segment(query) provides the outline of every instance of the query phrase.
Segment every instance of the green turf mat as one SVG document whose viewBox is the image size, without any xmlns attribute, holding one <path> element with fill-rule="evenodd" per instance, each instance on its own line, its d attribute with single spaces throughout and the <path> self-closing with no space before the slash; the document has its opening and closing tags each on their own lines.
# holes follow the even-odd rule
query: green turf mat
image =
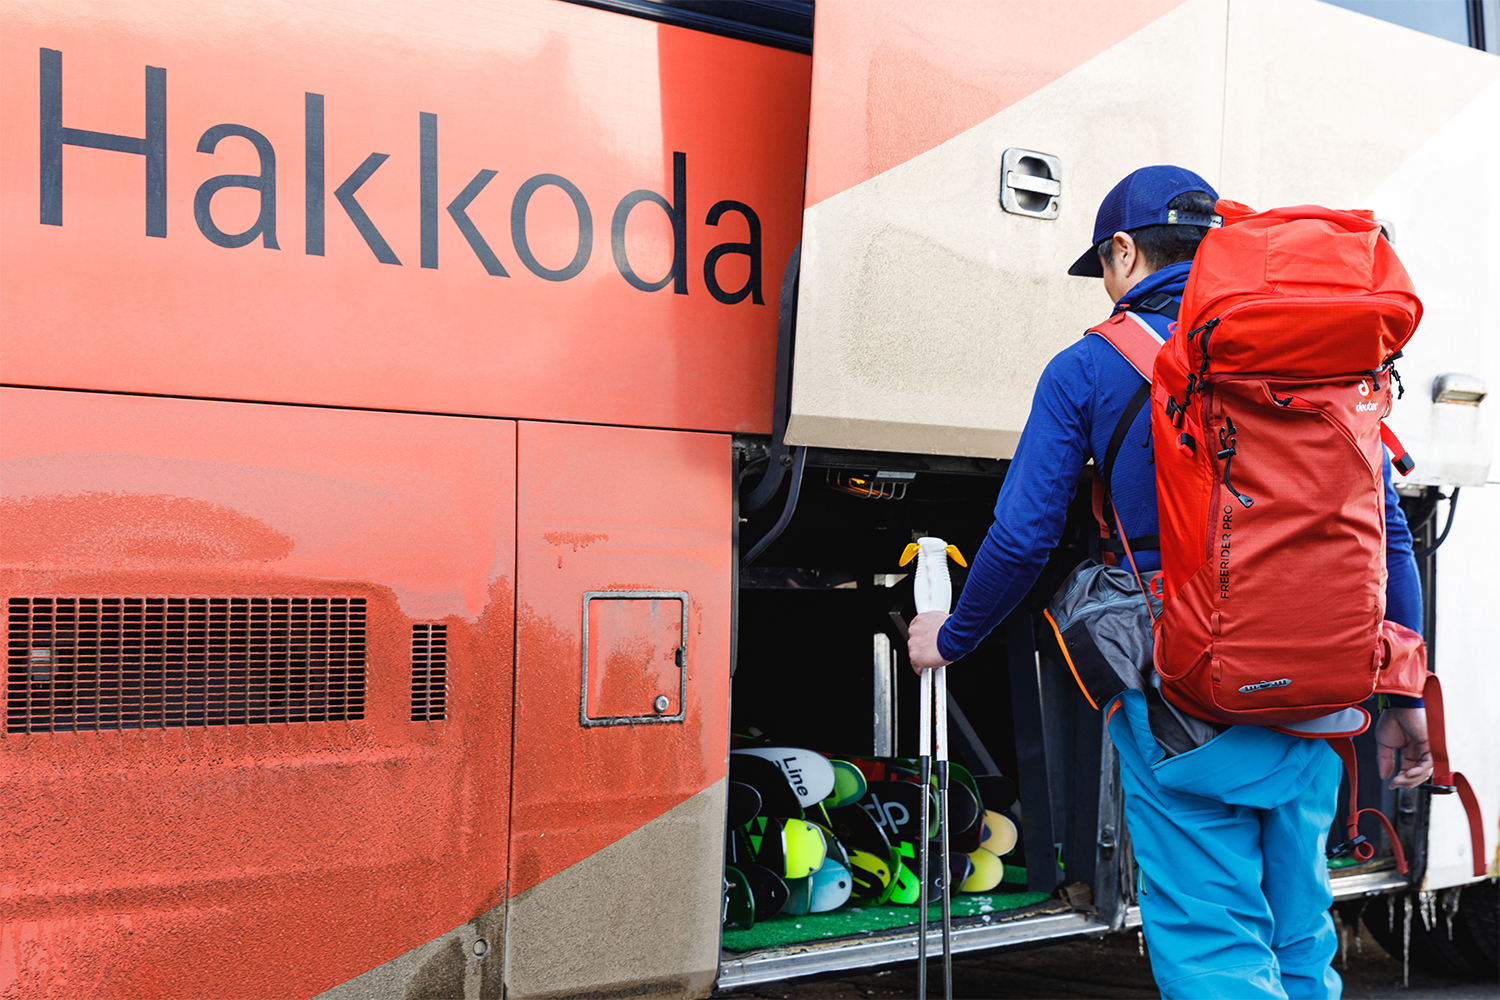
<svg viewBox="0 0 1500 1000">
<path fill-rule="evenodd" d="M 726 929 L 723 933 L 723 948 L 732 952 L 742 952 L 915 925 L 918 921 L 918 909 L 913 906 L 874 906 L 856 907 L 847 905 L 832 912 L 799 916 L 779 915 L 767 921 L 758 923 L 748 930 Z M 1048 893 L 1007 892 L 986 894 L 958 894 L 952 898 L 952 912 L 955 917 L 969 917 L 1024 908 L 1049 900 Z M 929 909 L 933 922 L 941 919 L 941 907 L 936 904 Z M 1020 882 L 1024 885 L 1025 871 L 1020 870 Z M 1006 881 L 1011 881 L 1009 869 Z"/>
</svg>

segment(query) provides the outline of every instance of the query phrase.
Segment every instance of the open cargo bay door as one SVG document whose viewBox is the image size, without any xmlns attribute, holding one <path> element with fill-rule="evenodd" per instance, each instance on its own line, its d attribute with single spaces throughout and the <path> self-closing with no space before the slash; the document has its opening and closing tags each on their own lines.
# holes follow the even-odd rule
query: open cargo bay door
<svg viewBox="0 0 1500 1000">
<path fill-rule="evenodd" d="M 825 0 L 817 5 L 804 243 L 788 443 L 820 447 L 1005 458 L 1012 456 L 1039 376 L 1049 358 L 1107 313 L 1108 304 L 1098 280 L 1067 276 L 1067 269 L 1091 240 L 1095 209 L 1105 194 L 1129 169 L 1153 163 L 1179 163 L 1217 184 L 1221 175 L 1226 0 L 1151 0 L 1060 5 L 1017 0 L 914 5 L 887 0 Z"/>
</svg>

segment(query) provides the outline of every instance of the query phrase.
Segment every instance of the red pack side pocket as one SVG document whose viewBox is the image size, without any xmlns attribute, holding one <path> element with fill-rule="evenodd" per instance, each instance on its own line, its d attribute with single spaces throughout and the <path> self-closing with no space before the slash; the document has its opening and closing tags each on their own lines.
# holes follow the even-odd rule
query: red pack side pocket
<svg viewBox="0 0 1500 1000">
<path fill-rule="evenodd" d="M 1427 675 L 1427 651 L 1421 635 L 1391 620 L 1381 622 L 1380 638 L 1376 654 L 1378 668 L 1375 692 L 1381 694 L 1392 694 L 1419 698 L 1423 696 L 1423 688 Z"/>
</svg>

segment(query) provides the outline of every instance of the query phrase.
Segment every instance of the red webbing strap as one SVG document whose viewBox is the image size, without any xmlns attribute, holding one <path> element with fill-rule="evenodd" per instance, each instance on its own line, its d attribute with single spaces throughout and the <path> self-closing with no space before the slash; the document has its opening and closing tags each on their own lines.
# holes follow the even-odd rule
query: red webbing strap
<svg viewBox="0 0 1500 1000">
<path fill-rule="evenodd" d="M 1095 517 L 1099 524 L 1101 537 L 1108 539 L 1110 534 L 1104 512 L 1106 504 L 1112 509 L 1113 503 L 1105 488 L 1102 477 L 1097 475 L 1093 478 L 1092 499 Z M 1148 589 L 1144 583 L 1138 569 L 1123 527 L 1119 531 L 1121 541 L 1130 565 L 1148 609 L 1148 616 L 1154 620 L 1156 616 L 1149 600 Z M 1118 562 L 1111 553 L 1101 553 L 1101 559 L 1108 565 L 1117 565 Z"/>
<path fill-rule="evenodd" d="M 1136 579 L 1144 600 L 1145 600 L 1149 617 L 1154 621 L 1156 617 L 1152 608 L 1148 594 L 1148 588 L 1144 583 L 1138 568 L 1123 527 L 1120 531 L 1120 538 L 1132 571 Z"/>
<path fill-rule="evenodd" d="M 1092 511 L 1099 528 L 1100 538 L 1106 540 L 1112 538 L 1112 533 L 1106 514 L 1106 506 L 1110 501 L 1101 476 L 1096 471 L 1091 488 L 1091 499 Z M 1113 553 L 1101 552 L 1101 562 L 1106 565 L 1115 565 L 1117 561 Z"/>
<path fill-rule="evenodd" d="M 1434 772 L 1432 780 L 1435 785 L 1449 786 L 1453 784 L 1446 746 L 1445 719 L 1440 682 L 1435 674 L 1429 672 L 1424 683 L 1422 695 L 1426 711 L 1429 747 L 1433 760 Z"/>
<path fill-rule="evenodd" d="M 1374 808 L 1358 809 L 1357 804 L 1358 770 L 1356 755 L 1352 740 L 1348 737 L 1334 737 L 1326 740 L 1343 761 L 1349 785 L 1349 803 L 1346 826 L 1347 841 L 1334 853 L 1350 853 L 1361 862 L 1370 860 L 1374 854 L 1374 846 L 1360 836 L 1358 829 L 1359 816 L 1366 812 L 1374 814 L 1384 826 L 1396 860 L 1398 873 L 1406 874 L 1408 870 L 1403 848 L 1389 819 L 1379 810 Z"/>
<path fill-rule="evenodd" d="M 1416 465 L 1395 434 L 1383 420 L 1380 426 L 1381 438 L 1386 447 L 1391 451 L 1393 466 L 1402 476 L 1409 474 Z"/>
<path fill-rule="evenodd" d="M 1453 772 L 1452 776 L 1461 802 L 1464 808 L 1470 828 L 1472 859 L 1472 872 L 1475 877 L 1481 877 L 1486 874 L 1484 834 L 1484 830 L 1478 802 L 1474 792 L 1468 781 L 1461 773 Z"/>
<path fill-rule="evenodd" d="M 1445 788 L 1455 788 L 1465 811 L 1470 829 L 1473 874 L 1477 877 L 1485 875 L 1486 865 L 1483 823 L 1476 797 L 1467 779 L 1461 774 L 1451 770 L 1446 745 L 1445 720 L 1441 687 L 1437 675 L 1429 673 L 1424 684 L 1423 695 L 1427 721 L 1429 746 L 1434 766 L 1433 785 Z"/>
</svg>

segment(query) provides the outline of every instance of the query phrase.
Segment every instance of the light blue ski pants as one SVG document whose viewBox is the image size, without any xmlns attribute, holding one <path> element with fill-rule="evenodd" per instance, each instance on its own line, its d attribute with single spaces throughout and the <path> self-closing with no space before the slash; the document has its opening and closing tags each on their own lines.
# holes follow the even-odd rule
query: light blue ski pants
<svg viewBox="0 0 1500 1000">
<path fill-rule="evenodd" d="M 1330 966 L 1338 945 L 1329 909 L 1333 900 L 1323 851 L 1336 809 L 1342 763 L 1325 741 L 1296 738 L 1255 726 L 1233 727 L 1198 749 L 1168 758 L 1150 734 L 1145 698 L 1131 689 L 1108 706 L 1110 732 L 1119 757 L 1127 825 L 1140 874 L 1138 888 L 1142 919 L 1154 976 L 1164 998 L 1340 998 L 1342 979 Z"/>
</svg>

